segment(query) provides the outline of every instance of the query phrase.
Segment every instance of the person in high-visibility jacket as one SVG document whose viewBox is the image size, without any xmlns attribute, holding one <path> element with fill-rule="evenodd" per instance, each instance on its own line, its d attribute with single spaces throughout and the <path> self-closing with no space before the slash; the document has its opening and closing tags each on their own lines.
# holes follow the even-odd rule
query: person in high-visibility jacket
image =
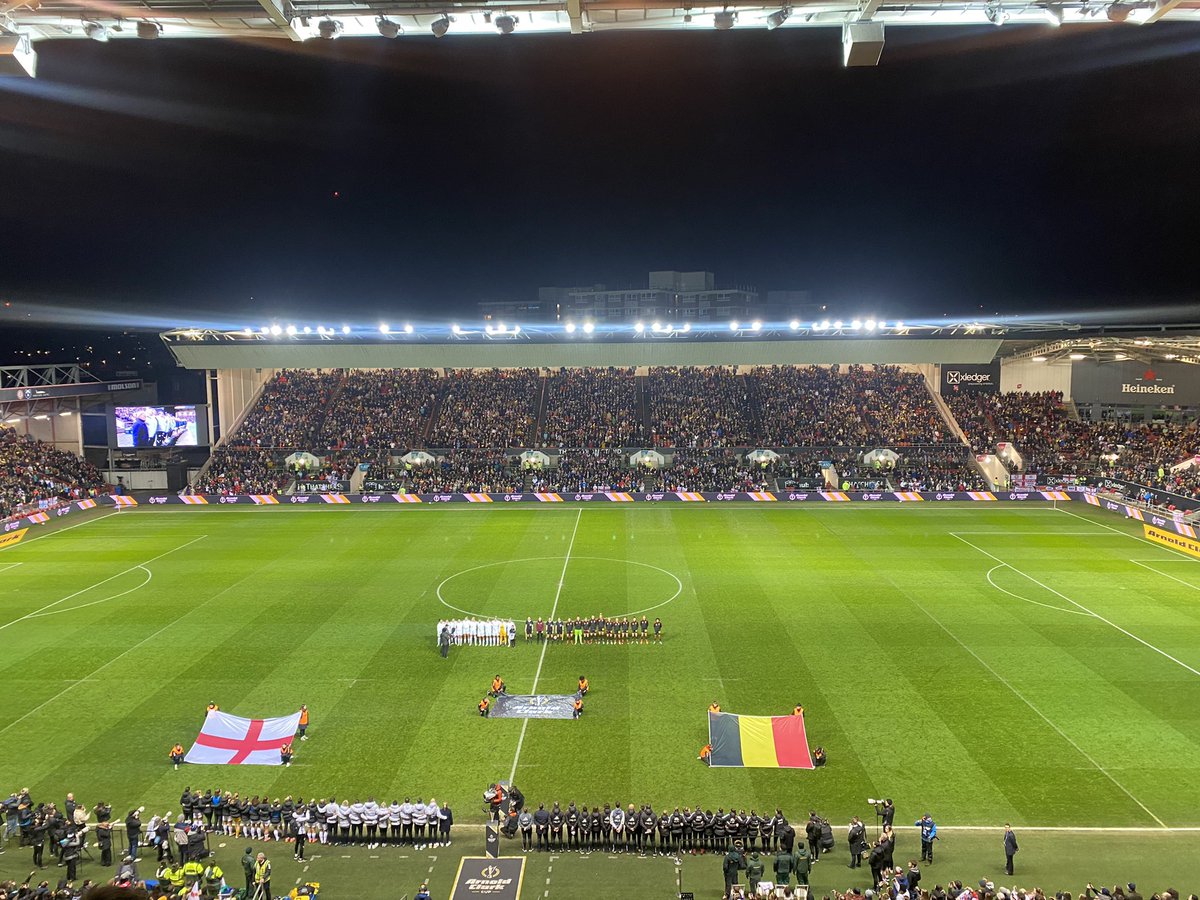
<svg viewBox="0 0 1200 900">
<path fill-rule="evenodd" d="M 283 745 L 280 750 L 281 763 L 286 767 L 290 767 L 294 755 L 292 743 L 288 743 Z"/>
<path fill-rule="evenodd" d="M 184 760 L 184 749 L 182 745 L 177 742 L 171 749 L 169 753 L 169 757 L 175 769 L 178 769 L 180 765 Z"/>
<path fill-rule="evenodd" d="M 579 693 L 582 695 L 586 695 L 589 690 L 589 682 L 585 675 L 581 675 L 578 682 L 579 688 Z"/>
<path fill-rule="evenodd" d="M 714 700 L 710 705 L 708 712 L 713 713 L 721 713 L 721 707 L 719 703 Z"/>
<path fill-rule="evenodd" d="M 489 698 L 485 696 L 478 704 L 479 714 L 482 717 L 488 717 L 490 704 Z"/>
<path fill-rule="evenodd" d="M 796 704 L 793 711 L 792 716 L 803 716 L 804 712 L 804 707 L 800 704 Z"/>
<path fill-rule="evenodd" d="M 306 731 L 309 724 L 309 713 L 306 705 L 302 705 L 300 709 L 300 716 L 298 724 L 298 731 L 300 740 L 303 741 L 307 739 L 306 735 Z"/>
<path fill-rule="evenodd" d="M 698 758 L 707 765 L 711 765 L 711 756 L 712 748 L 710 743 L 701 748 Z"/>
<path fill-rule="evenodd" d="M 214 702 L 210 702 L 207 706 L 206 710 L 206 714 L 212 712 L 216 711 L 220 711 L 219 705 Z"/>
<path fill-rule="evenodd" d="M 222 869 L 216 862 L 212 862 L 204 869 L 203 876 L 203 887 L 205 895 L 211 897 L 217 897 L 225 883 Z"/>
<path fill-rule="evenodd" d="M 583 707 L 582 697 L 577 695 L 574 700 L 573 705 L 573 717 L 578 718 L 582 715 Z"/>
<path fill-rule="evenodd" d="M 270 886 L 271 878 L 271 863 L 262 852 L 257 854 L 254 870 L 255 897 L 259 900 L 271 900 Z"/>
<path fill-rule="evenodd" d="M 185 886 L 190 887 L 203 879 L 204 867 L 202 863 L 194 859 L 189 859 L 189 861 L 183 864 L 180 868 L 184 880 Z"/>
<path fill-rule="evenodd" d="M 505 690 L 505 683 L 497 673 L 493 680 L 490 693 L 493 696 L 497 696 Z"/>
</svg>

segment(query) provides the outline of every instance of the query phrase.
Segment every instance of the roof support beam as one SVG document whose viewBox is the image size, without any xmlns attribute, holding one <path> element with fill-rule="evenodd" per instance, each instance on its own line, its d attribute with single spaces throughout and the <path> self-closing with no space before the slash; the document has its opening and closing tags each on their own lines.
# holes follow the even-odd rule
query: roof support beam
<svg viewBox="0 0 1200 900">
<path fill-rule="evenodd" d="M 566 10 L 568 14 L 570 23 L 570 30 L 572 34 L 581 34 L 583 31 L 582 9 L 581 0 L 566 0 Z"/>
<path fill-rule="evenodd" d="M 1157 21 L 1180 4 L 1183 0 L 1159 0 L 1146 18 L 1141 22 L 1144 24 L 1152 23 Z"/>
<path fill-rule="evenodd" d="M 865 0 L 860 6 L 855 21 L 869 21 L 883 4 L 883 0 Z M 1175 0 L 1175 2 L 1180 2 L 1180 0 Z"/>
<path fill-rule="evenodd" d="M 302 41 L 303 37 L 292 27 L 285 0 L 258 0 L 259 4 L 273 23 L 293 41 Z"/>
</svg>

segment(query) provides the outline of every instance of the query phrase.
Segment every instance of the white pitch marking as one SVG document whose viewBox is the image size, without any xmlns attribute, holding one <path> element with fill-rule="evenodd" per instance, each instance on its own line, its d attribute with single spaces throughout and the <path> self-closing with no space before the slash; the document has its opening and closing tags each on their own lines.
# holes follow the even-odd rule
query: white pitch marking
<svg viewBox="0 0 1200 900">
<path fill-rule="evenodd" d="M 1056 511 L 1061 512 L 1088 523 L 1108 530 L 1126 537 L 1161 549 L 1165 549 L 1161 545 L 1149 540 L 1143 536 L 1124 531 L 1102 522 L 1095 521 L 1089 518 L 1082 516 L 1064 508 L 1056 507 Z M 1172 557 L 1179 555 L 1172 553 Z M 1197 561 L 1189 559 L 1189 561 Z"/>
<path fill-rule="evenodd" d="M 19 561 L 17 562 L 10 563 L 0 566 L 0 573 L 7 571 L 18 566 L 23 563 Z"/>
<path fill-rule="evenodd" d="M 1143 562 L 1135 559 L 1130 559 L 1129 561 L 1140 567 L 1177 582 L 1178 583 L 1194 590 L 1200 590 L 1200 586 L 1164 572 L 1162 572 Z M 1180 559 L 1184 561 L 1190 561 L 1181 557 Z M 1151 562 L 1158 562 L 1161 560 L 1154 560 Z"/>
<path fill-rule="evenodd" d="M 142 583 L 132 588 L 114 595 L 98 600 L 72 607 L 57 609 L 47 612 L 30 614 L 27 618 L 43 617 L 82 609 L 114 600 L 139 590 L 144 587 L 152 580 L 153 576 L 149 569 L 142 566 L 138 566 L 147 576 Z"/>
<path fill-rule="evenodd" d="M 1027 598 L 1007 590 L 994 582 L 992 578 L 992 574 L 999 569 L 1007 567 L 1004 565 L 997 565 L 988 571 L 986 575 L 986 580 L 997 590 L 1019 600 L 1053 610 L 1075 615 L 1089 616 L 1090 614 L 1077 610 L 1060 607 Z"/>
<path fill-rule="evenodd" d="M 579 507 L 560 576 L 551 612 L 550 619 L 554 619 L 564 583 L 567 570 L 581 518 L 583 507 Z M 529 719 L 525 718 L 523 722 L 510 774 L 509 783 L 511 784 L 515 777 L 523 744 L 527 729 Z M 549 641 L 543 643 L 531 691 L 535 695 Z"/>
<path fill-rule="evenodd" d="M 64 528 L 56 529 L 50 532 L 22 541 L 21 546 L 23 547 L 42 539 L 52 536 L 105 519 L 118 514 L 116 511 L 113 511 Z"/>
<path fill-rule="evenodd" d="M 4 630 L 12 625 L 36 616 L 58 605 L 112 580 L 137 569 L 142 568 L 170 554 L 187 547 L 208 536 L 202 535 L 179 546 L 164 552 L 140 564 L 135 565 L 58 600 L 30 613 L 13 620 L 0 626 L 0 630 Z"/>
<path fill-rule="evenodd" d="M 952 536 L 998 563 L 1011 569 L 1039 586 L 1129 637 L 1194 674 L 1200 677 L 1200 671 L 1147 641 L 1054 589 L 1049 587 L 1011 564 L 952 532 Z"/>
<path fill-rule="evenodd" d="M 1080 754 L 1164 829 L 1168 826 L 1111 774 L 1064 732 L 1037 707 L 973 650 L 964 643 L 939 620 L 914 598 L 909 594 L 909 600 L 1002 684 L 1006 687 Z"/>
</svg>

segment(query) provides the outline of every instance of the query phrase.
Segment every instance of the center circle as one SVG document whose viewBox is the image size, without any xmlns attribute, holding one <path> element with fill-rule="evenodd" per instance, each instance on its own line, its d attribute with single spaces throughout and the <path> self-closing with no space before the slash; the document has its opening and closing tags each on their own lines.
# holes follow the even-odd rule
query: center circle
<svg viewBox="0 0 1200 900">
<path fill-rule="evenodd" d="M 578 561 L 603 562 L 612 563 L 627 567 L 634 566 L 660 573 L 675 583 L 674 591 L 665 599 L 641 609 L 625 612 L 605 611 L 603 615 L 632 616 L 650 612 L 671 603 L 682 593 L 683 587 L 681 579 L 668 570 L 652 564 L 631 560 L 606 557 L 584 556 L 572 556 L 562 569 L 564 580 L 569 573 L 570 563 Z M 486 619 L 499 617 L 500 613 L 483 613 L 462 608 L 447 600 L 442 589 L 456 579 L 474 572 L 514 564 L 553 561 L 564 565 L 562 556 L 537 556 L 491 562 L 467 568 L 448 576 L 437 585 L 435 592 L 438 599 L 444 606 L 462 614 Z M 528 616 L 529 611 L 518 614 L 508 614 L 516 622 Z"/>
</svg>

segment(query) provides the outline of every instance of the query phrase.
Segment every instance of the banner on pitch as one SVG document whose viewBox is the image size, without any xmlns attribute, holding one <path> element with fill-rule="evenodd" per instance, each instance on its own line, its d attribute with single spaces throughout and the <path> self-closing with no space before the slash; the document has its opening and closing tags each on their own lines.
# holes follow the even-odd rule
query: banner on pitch
<svg viewBox="0 0 1200 900">
<path fill-rule="evenodd" d="M 711 747 L 710 765 L 714 767 L 758 767 L 814 769 L 807 741 L 803 715 L 768 717 L 709 712 L 709 743 Z"/>
<path fill-rule="evenodd" d="M 216 710 L 208 712 L 200 733 L 185 757 L 185 762 L 196 764 L 228 764 L 281 765 L 280 749 L 290 743 L 297 730 L 301 714 L 299 710 L 290 716 L 261 719 L 253 719 L 234 716 Z"/>
</svg>

